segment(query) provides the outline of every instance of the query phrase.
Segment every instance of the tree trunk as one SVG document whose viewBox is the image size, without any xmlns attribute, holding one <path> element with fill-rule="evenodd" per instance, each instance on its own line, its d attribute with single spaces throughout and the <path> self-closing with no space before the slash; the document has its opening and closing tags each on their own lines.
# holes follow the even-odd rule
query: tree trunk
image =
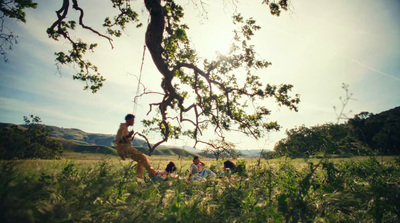
<svg viewBox="0 0 400 223">
<path fill-rule="evenodd" d="M 162 57 L 163 48 L 162 47 L 163 34 L 165 27 L 165 20 L 163 8 L 160 3 L 160 0 L 145 0 L 145 5 L 150 14 L 151 19 L 146 31 L 146 38 L 145 36 L 146 45 L 148 48 L 154 62 L 157 68 L 163 76 L 167 79 L 171 79 L 172 77 L 171 73 L 169 70 L 167 65 Z"/>
</svg>

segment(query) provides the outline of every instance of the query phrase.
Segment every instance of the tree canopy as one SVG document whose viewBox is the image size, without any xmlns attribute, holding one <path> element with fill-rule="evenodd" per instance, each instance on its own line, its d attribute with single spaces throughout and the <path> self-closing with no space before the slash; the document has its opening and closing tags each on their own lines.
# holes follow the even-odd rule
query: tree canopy
<svg viewBox="0 0 400 223">
<path fill-rule="evenodd" d="M 50 130 L 47 130 L 45 126 L 41 124 L 41 118 L 32 115 L 29 117 L 24 116 L 25 125 L 22 127 L 15 125 L 9 127 L 5 127 L 0 129 L 0 159 L 23 159 L 32 158 L 51 159 L 55 159 L 60 158 L 63 151 L 63 147 L 61 143 L 54 139 L 50 137 Z"/>
<path fill-rule="evenodd" d="M 36 8 L 37 4 L 30 0 L 0 0 L 0 13 L 1 11 L 0 18 L 0 56 L 1 54 L 6 62 L 8 57 L 6 57 L 7 51 L 12 49 L 13 44 L 16 44 L 18 36 L 13 33 L 12 29 L 11 29 L 5 25 L 5 19 L 10 19 L 26 23 L 26 15 L 23 9 L 30 8 Z"/>
<path fill-rule="evenodd" d="M 374 114 L 367 112 L 362 112 L 357 115 L 353 118 L 348 121 L 349 128 L 356 138 L 362 142 L 373 150 L 381 154 L 394 155 L 400 155 L 400 107 L 397 107 L 378 114 Z"/>
<path fill-rule="evenodd" d="M 400 143 L 400 107 L 397 107 L 378 114 L 374 114 L 367 112 L 362 112 L 356 115 L 345 123 L 341 124 L 326 123 L 326 124 L 308 127 L 302 126 L 291 129 L 286 131 L 286 137 L 278 142 L 274 148 L 274 156 L 288 156 L 293 158 L 302 157 L 308 157 L 311 155 L 317 155 L 318 153 L 337 154 L 346 155 L 344 154 L 363 155 L 373 154 L 386 155 L 400 155 L 399 147 Z"/>
<path fill-rule="evenodd" d="M 211 140 L 208 144 L 208 145 L 204 152 L 201 153 L 201 155 L 207 157 L 214 158 L 218 161 L 220 159 L 225 159 L 227 158 L 236 159 L 241 155 L 240 151 L 237 150 L 235 144 L 222 140 Z"/>
<path fill-rule="evenodd" d="M 296 158 L 301 157 L 306 158 L 310 156 L 324 153 L 331 154 L 365 154 L 365 152 L 361 145 L 357 140 L 353 138 L 349 131 L 348 126 L 344 124 L 336 124 L 328 123 L 326 124 L 308 127 L 304 126 L 297 127 L 286 131 L 287 137 L 279 141 L 274 148 L 274 152 L 282 156 L 288 156 L 292 158 Z"/>
<path fill-rule="evenodd" d="M 265 104 L 266 99 L 272 98 L 279 106 L 285 106 L 292 110 L 297 111 L 297 106 L 300 101 L 298 95 L 290 95 L 293 86 L 289 84 L 274 85 L 262 83 L 259 76 L 254 73 L 271 65 L 269 61 L 259 58 L 251 41 L 256 32 L 261 28 L 254 18 L 244 18 L 238 11 L 232 18 L 235 25 L 234 38 L 229 51 L 226 55 L 218 54 L 216 58 L 211 60 L 199 57 L 190 42 L 186 32 L 190 25 L 182 23 L 185 12 L 185 8 L 173 0 L 144 0 L 144 5 L 150 17 L 146 29 L 145 42 L 156 68 L 162 75 L 160 82 L 163 92 L 156 92 L 162 95 L 161 101 L 149 103 L 150 108 L 148 114 L 152 113 L 153 117 L 142 121 L 147 130 L 158 132 L 161 139 L 155 143 L 149 143 L 150 153 L 159 145 L 165 142 L 170 138 L 178 138 L 182 136 L 187 136 L 195 140 L 194 147 L 199 143 L 209 144 L 203 138 L 203 132 L 207 129 L 213 129 L 215 136 L 223 140 L 227 131 L 237 131 L 258 139 L 270 130 L 279 130 L 279 123 L 265 119 L 272 112 Z M 63 0 L 60 9 L 56 11 L 57 20 L 53 22 L 47 30 L 49 38 L 56 40 L 63 39 L 70 43 L 71 48 L 64 52 L 55 52 L 56 60 L 59 65 L 72 64 L 78 65 L 79 70 L 72 78 L 85 82 L 85 89 L 89 89 L 95 94 L 103 85 L 105 78 L 100 72 L 97 66 L 85 58 L 85 52 L 95 50 L 97 43 L 88 43 L 84 40 L 71 34 L 78 27 L 88 32 L 95 33 L 98 37 L 107 39 L 113 49 L 113 40 L 123 35 L 123 31 L 129 23 L 134 23 L 138 29 L 144 25 L 139 19 L 138 8 L 133 7 L 130 0 L 111 0 L 112 5 L 119 13 L 113 16 L 105 15 L 103 26 L 104 30 L 96 30 L 84 22 L 85 14 L 85 9 L 80 7 L 79 0 Z M 266 6 L 266 10 L 278 17 L 282 10 L 288 10 L 288 0 L 273 1 L 263 0 L 259 3 Z M 79 13 L 79 18 L 75 20 L 68 20 L 68 14 L 72 9 Z M 10 0 L 10 2 L 29 5 L 36 4 L 29 1 Z M 192 0 L 192 4 L 204 5 L 202 0 Z M 155 93 L 145 90 L 142 95 Z M 5 16 L 3 5 L 2 1 L 2 10 Z"/>
</svg>

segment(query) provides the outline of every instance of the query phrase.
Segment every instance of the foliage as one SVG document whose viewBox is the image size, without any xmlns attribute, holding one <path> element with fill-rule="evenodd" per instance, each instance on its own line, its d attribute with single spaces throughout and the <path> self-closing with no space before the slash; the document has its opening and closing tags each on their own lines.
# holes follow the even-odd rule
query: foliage
<svg viewBox="0 0 400 223">
<path fill-rule="evenodd" d="M 214 158 L 218 161 L 220 159 L 226 159 L 230 158 L 232 159 L 236 159 L 241 155 L 240 151 L 237 150 L 235 144 L 228 142 L 224 140 L 212 140 L 201 154 L 202 156 Z"/>
<path fill-rule="evenodd" d="M 8 128 L 2 128 L 0 136 L 0 157 L 3 159 L 18 159 L 35 158 L 50 159 L 59 158 L 63 151 L 62 145 L 57 140 L 49 138 L 50 132 L 44 126 L 40 124 L 41 121 L 39 117 L 31 115 L 30 119 L 24 115 L 24 120 L 27 126 L 27 129 L 23 129 L 17 126 L 12 126 Z"/>
<path fill-rule="evenodd" d="M 195 146 L 199 143 L 212 144 L 213 142 L 205 142 L 201 140 L 204 131 L 210 128 L 214 130 L 215 135 L 223 140 L 226 131 L 235 130 L 257 139 L 263 136 L 266 132 L 279 129 L 279 125 L 275 122 L 267 122 L 265 118 L 271 111 L 261 102 L 272 97 L 278 105 L 285 106 L 297 111 L 298 96 L 292 97 L 289 94 L 293 86 L 284 84 L 279 86 L 262 84 L 259 77 L 254 73 L 268 67 L 270 63 L 266 60 L 258 59 L 254 47 L 251 43 L 251 39 L 255 32 L 260 29 L 253 18 L 245 19 L 239 14 L 233 15 L 233 23 L 237 25 L 234 41 L 227 55 L 217 54 L 216 59 L 210 61 L 197 56 L 194 49 L 190 48 L 190 43 L 185 31 L 189 27 L 181 22 L 183 15 L 183 8 L 172 1 L 166 1 L 166 35 L 161 42 L 146 38 L 147 44 L 157 67 L 164 77 L 162 81 L 163 97 L 161 102 L 151 104 L 151 112 L 154 105 L 158 108 L 156 117 L 152 119 L 143 121 L 144 126 L 150 131 L 155 131 L 160 133 L 162 140 L 155 144 L 153 148 L 166 141 L 169 137 L 178 138 L 184 135 L 195 140 Z M 150 23 L 147 34 L 161 31 Z M 157 20 L 159 26 L 163 26 L 161 21 Z M 188 114 L 194 119 L 185 118 Z M 184 126 L 180 123 L 188 123 Z"/>
<path fill-rule="evenodd" d="M 274 153 L 279 156 L 300 157 L 307 157 L 323 153 L 344 155 L 348 154 L 359 155 L 379 154 L 384 155 L 400 155 L 399 147 L 400 143 L 400 106 L 389 110 L 375 115 L 368 112 L 362 112 L 356 115 L 345 123 L 341 124 L 334 124 L 330 123 L 308 127 L 303 126 L 294 128 L 286 131 L 286 137 L 278 142 L 274 148 Z"/>
<path fill-rule="evenodd" d="M 268 151 L 262 150 L 260 153 L 260 158 L 269 159 L 271 159 L 276 158 L 281 156 L 278 152 L 274 151 Z"/>
<path fill-rule="evenodd" d="M 338 124 L 342 121 L 340 120 L 347 120 L 349 119 L 348 115 L 352 112 L 351 110 L 347 112 L 346 113 L 345 109 L 348 104 L 350 100 L 354 100 L 354 98 L 352 98 L 353 94 L 349 91 L 349 85 L 344 83 L 342 83 L 342 88 L 345 92 L 344 98 L 343 96 L 340 96 L 339 98 L 341 105 L 341 107 L 339 111 L 336 106 L 333 106 L 334 109 L 336 114 L 337 120 L 336 124 Z"/>
<path fill-rule="evenodd" d="M 376 158 L 372 158 L 361 162 L 349 161 L 336 166 L 329 162 L 324 168 L 327 172 L 325 190 L 331 192 L 332 200 L 327 200 L 320 205 L 329 212 L 331 211 L 338 212 L 337 217 L 344 220 L 344 216 L 349 213 L 353 214 L 352 220 L 357 221 L 359 217 L 364 217 L 365 213 L 369 213 L 369 221 L 380 222 L 390 222 L 396 220 L 390 218 L 400 218 L 400 206 L 398 200 L 400 194 L 400 190 L 398 178 L 399 163 L 395 162 L 387 164 L 383 163 Z M 330 207 L 331 202 L 339 202 L 336 206 Z"/>
<path fill-rule="evenodd" d="M 243 161 L 245 167 L 243 176 L 235 174 L 231 179 L 218 179 L 188 183 L 181 179 L 170 179 L 165 182 L 153 183 L 146 177 L 144 181 L 135 179 L 135 166 L 133 162 L 114 163 L 106 160 L 92 164 L 75 162 L 58 161 L 59 165 L 36 170 L 24 168 L 22 162 L 0 162 L 0 221 L 5 222 L 144 222 L 152 221 L 161 222 L 338 222 L 396 222 L 400 216 L 398 199 L 400 195 L 400 162 L 389 161 L 385 162 L 373 158 L 362 161 L 346 161 L 336 164 L 329 160 L 323 160 L 321 165 L 302 163 L 296 164 L 292 161 L 258 166 Z M 190 161 L 178 168 L 178 174 L 185 178 Z"/>
<path fill-rule="evenodd" d="M 7 61 L 6 50 L 12 50 L 12 46 L 17 43 L 18 36 L 14 34 L 12 30 L 8 27 L 6 25 L 7 20 L 14 20 L 20 22 L 26 23 L 26 15 L 24 10 L 28 8 L 36 8 L 38 3 L 35 3 L 31 0 L 1 0 L 0 3 L 0 53 L 3 57 L 4 61 Z"/>
<path fill-rule="evenodd" d="M 393 154 L 400 155 L 400 106 L 378 114 L 374 114 L 367 112 L 362 112 L 357 115 L 353 118 L 349 119 L 348 124 L 351 132 L 359 141 L 364 143 L 364 144 L 380 154 L 386 154 L 388 155 Z"/>
<path fill-rule="evenodd" d="M 234 172 L 238 175 L 241 176 L 246 176 L 246 160 L 242 159 L 236 162 L 236 167 Z"/>
<path fill-rule="evenodd" d="M 353 139 L 349 136 L 349 132 L 346 125 L 338 124 L 324 124 L 324 125 L 308 127 L 303 126 L 294 128 L 286 131 L 287 137 L 279 141 L 274 147 L 274 151 L 282 156 L 288 156 L 293 158 L 298 157 L 304 157 L 304 158 L 321 153 L 336 154 L 357 153 L 358 151 L 354 147 Z"/>
</svg>

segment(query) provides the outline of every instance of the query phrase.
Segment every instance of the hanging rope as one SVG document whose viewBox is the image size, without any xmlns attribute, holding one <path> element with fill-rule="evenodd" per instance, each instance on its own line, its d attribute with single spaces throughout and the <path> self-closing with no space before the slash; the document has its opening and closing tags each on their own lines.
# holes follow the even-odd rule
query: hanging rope
<svg viewBox="0 0 400 223">
<path fill-rule="evenodd" d="M 136 115 L 138 100 L 140 92 L 141 79 L 142 75 L 143 68 L 145 55 L 146 49 L 146 44 L 144 44 L 142 59 L 142 61 L 140 71 L 138 83 L 136 93 L 136 95 L 134 99 L 133 114 Z"/>
<path fill-rule="evenodd" d="M 138 99 L 140 94 L 140 88 L 142 75 L 144 62 L 146 49 L 146 42 L 143 47 L 143 51 L 142 60 L 141 64 L 140 71 L 137 88 L 135 97 L 134 99 L 133 114 L 136 115 L 138 103 Z M 142 137 L 146 140 L 149 151 L 148 155 L 151 156 L 151 154 L 154 149 L 154 148 L 150 143 L 147 137 L 139 132 L 135 132 L 132 139 L 134 139 L 136 135 L 138 135 Z M 150 22 L 150 17 L 149 15 L 147 23 L 149 24 Z"/>
<path fill-rule="evenodd" d="M 142 59 L 142 60 L 139 77 L 137 88 L 136 95 L 134 99 L 133 114 L 136 115 L 136 113 L 138 101 L 141 82 L 142 73 L 143 69 L 145 55 L 146 49 L 146 44 L 144 44 Z M 134 139 L 136 135 L 138 135 L 142 137 L 146 140 L 149 151 L 148 155 L 151 156 L 151 154 L 154 149 L 150 143 L 147 137 L 144 135 L 138 132 L 135 132 L 133 136 L 132 140 Z"/>
<path fill-rule="evenodd" d="M 144 43 L 143 50 L 142 60 L 141 64 L 139 78 L 136 93 L 134 100 L 133 113 L 135 116 L 136 114 L 138 101 L 140 89 L 142 73 L 143 69 L 144 62 L 146 49 L 146 43 Z M 151 23 L 150 22 L 150 15 L 147 20 L 147 24 Z"/>
</svg>

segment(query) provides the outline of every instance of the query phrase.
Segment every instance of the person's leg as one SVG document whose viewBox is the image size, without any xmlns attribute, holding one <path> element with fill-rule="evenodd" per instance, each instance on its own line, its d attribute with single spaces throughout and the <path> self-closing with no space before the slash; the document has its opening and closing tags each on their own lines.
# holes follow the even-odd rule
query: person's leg
<svg viewBox="0 0 400 223">
<path fill-rule="evenodd" d="M 143 178 L 143 169 L 144 167 L 147 171 L 150 177 L 154 176 L 156 175 L 156 171 L 152 168 L 146 156 L 133 147 L 131 147 L 132 158 L 138 163 L 137 171 L 138 177 L 140 176 L 139 174 L 141 173 Z"/>
<path fill-rule="evenodd" d="M 214 172 L 207 168 L 203 169 L 201 172 L 201 176 L 205 178 L 210 177 L 216 177 L 216 174 Z"/>
<path fill-rule="evenodd" d="M 137 166 L 136 171 L 137 177 L 142 179 L 143 177 L 143 173 L 144 169 L 143 165 L 139 162 L 137 162 Z"/>
<path fill-rule="evenodd" d="M 218 175 L 216 173 L 209 169 L 207 169 L 209 173 L 209 175 L 213 176 L 211 177 L 215 177 Z"/>
<path fill-rule="evenodd" d="M 125 160 L 127 155 L 127 150 L 126 146 L 122 146 L 120 145 L 118 146 L 117 147 L 117 151 L 122 160 Z"/>
</svg>

